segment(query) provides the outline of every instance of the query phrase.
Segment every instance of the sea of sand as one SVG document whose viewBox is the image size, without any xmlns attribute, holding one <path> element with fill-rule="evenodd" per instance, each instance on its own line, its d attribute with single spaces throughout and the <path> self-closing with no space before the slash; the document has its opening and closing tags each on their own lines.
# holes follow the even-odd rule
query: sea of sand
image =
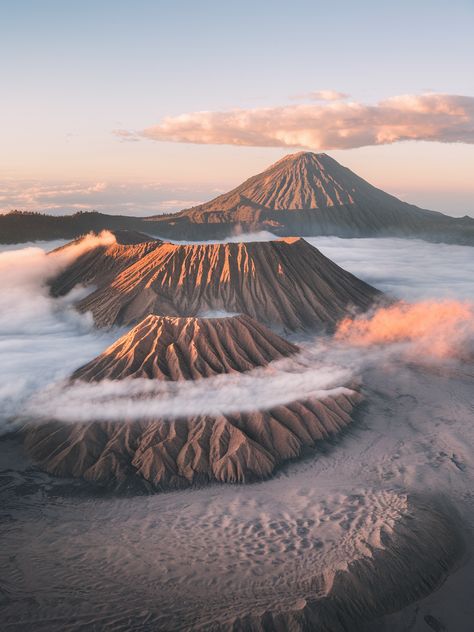
<svg viewBox="0 0 474 632">
<path fill-rule="evenodd" d="M 397 527 L 404 521 L 414 556 L 417 547 L 431 547 L 437 555 L 436 516 L 447 516 L 460 552 L 449 578 L 427 597 L 414 599 L 411 590 L 414 578 L 407 574 L 397 587 L 401 599 L 412 604 L 363 628 L 372 631 L 471 632 L 474 624 L 472 533 L 474 526 L 474 439 L 473 364 L 450 361 L 409 361 L 396 353 L 377 349 L 343 351 L 329 347 L 320 348 L 330 362 L 345 359 L 362 382 L 366 401 L 351 429 L 336 444 L 326 446 L 324 453 L 285 465 L 271 480 L 246 486 L 218 485 L 148 496 L 118 495 L 95 491 L 82 482 L 56 479 L 37 471 L 24 456 L 19 438 L 5 431 L 0 440 L 0 619 L 5 630 L 59 631 L 66 630 L 148 630 L 215 629 L 240 617 L 303 609 L 308 599 L 317 599 L 331 591 L 340 572 L 351 572 L 353 563 L 374 559 L 383 573 L 385 550 L 398 550 Z M 442 262 L 436 244 L 422 244 L 424 269 L 420 272 L 416 241 L 392 240 L 380 240 L 325 240 L 321 250 L 352 272 L 383 289 L 411 299 L 446 296 L 466 298 L 474 283 L 465 271 L 474 266 L 472 249 L 444 245 Z M 299 337 L 298 342 L 317 350 L 317 342 L 312 337 Z M 392 610 L 391 597 L 380 589 L 380 599 Z M 100 343 L 90 332 L 89 353 Z M 5 345 L 10 334 L 0 334 L 0 344 Z M 48 333 L 38 332 L 47 345 Z M 386 573 L 396 572 L 387 564 Z"/>
</svg>

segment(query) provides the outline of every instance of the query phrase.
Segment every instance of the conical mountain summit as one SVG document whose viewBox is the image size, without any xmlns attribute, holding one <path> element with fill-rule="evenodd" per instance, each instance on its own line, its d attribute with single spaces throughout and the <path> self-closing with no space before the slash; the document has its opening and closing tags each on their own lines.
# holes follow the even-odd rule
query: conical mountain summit
<svg viewBox="0 0 474 632">
<path fill-rule="evenodd" d="M 426 226 L 452 219 L 435 212 L 424 210 L 400 200 L 378 189 L 324 153 L 300 152 L 286 156 L 261 173 L 252 177 L 234 189 L 204 204 L 182 211 L 175 216 L 196 224 L 225 223 L 240 224 L 258 229 L 267 229 L 280 234 L 357 236 L 373 234 L 382 234 L 386 231 L 407 234 L 421 231 Z"/>
</svg>

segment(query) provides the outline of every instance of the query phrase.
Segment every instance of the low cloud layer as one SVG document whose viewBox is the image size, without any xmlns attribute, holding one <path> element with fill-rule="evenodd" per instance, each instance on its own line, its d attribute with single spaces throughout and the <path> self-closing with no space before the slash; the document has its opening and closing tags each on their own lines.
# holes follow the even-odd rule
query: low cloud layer
<svg viewBox="0 0 474 632">
<path fill-rule="evenodd" d="M 300 148 L 320 149 L 344 149 L 375 145 L 383 145 L 405 140 L 435 141 L 449 143 L 474 143 L 474 97 L 445 94 L 400 95 L 384 100 L 374 105 L 342 100 L 345 95 L 331 91 L 313 92 L 311 98 L 321 102 L 252 109 L 237 109 L 225 111 L 198 111 L 164 118 L 161 122 L 137 133 L 124 130 L 115 130 L 116 135 L 123 139 L 147 138 L 152 140 L 202 144 Z"/>
<path fill-rule="evenodd" d="M 59 384 L 38 394 L 28 403 L 23 412 L 28 417 L 37 417 L 40 410 L 40 417 L 73 422 L 84 422 L 92 419 L 114 421 L 140 419 L 175 418 L 186 416 L 231 414 L 266 409 L 309 398 L 319 399 L 345 392 L 352 392 L 344 386 L 354 378 L 348 368 L 321 363 L 320 357 L 307 351 L 293 359 L 277 362 L 266 368 L 239 374 L 222 375 L 196 381 L 168 382 L 143 378 L 87 383 L 77 381 L 71 384 Z"/>
<path fill-rule="evenodd" d="M 464 300 L 472 300 L 474 293 L 474 252 L 473 247 L 431 243 L 415 239 L 379 238 L 342 239 L 337 237 L 316 237 L 306 239 L 325 255 L 360 278 L 396 298 L 413 302 L 423 299 L 435 299 L 448 298 Z"/>
<path fill-rule="evenodd" d="M 5 180 L 0 185 L 0 213 L 5 213 L 11 210 L 44 211 L 54 214 L 59 214 L 95 210 L 107 213 L 133 215 L 137 216 L 171 212 L 196 205 L 222 192 L 214 187 L 197 185 L 189 186 L 156 182 L 125 182 L 121 183 L 101 181 L 83 182 L 42 182 L 30 180 Z"/>
<path fill-rule="evenodd" d="M 62 250 L 53 256 L 46 257 L 45 249 L 34 247 L 17 250 L 8 249 L 0 253 L 0 355 L 2 359 L 0 366 L 0 432 L 8 430 L 10 420 L 19 413 L 24 402 L 37 390 L 56 380 L 67 376 L 79 364 L 83 364 L 102 351 L 104 347 L 118 337 L 119 333 L 105 334 L 94 331 L 91 318 L 77 313 L 70 304 L 80 296 L 81 289 L 62 299 L 53 299 L 48 295 L 47 281 L 82 252 L 100 243 L 111 243 L 115 238 L 108 232 L 98 237 L 90 237 L 71 247 Z"/>
<path fill-rule="evenodd" d="M 383 308 L 369 317 L 347 322 L 335 340 L 320 338 L 305 338 L 303 352 L 298 356 L 240 376 L 221 376 L 192 383 L 158 383 L 148 380 L 107 381 L 99 384 L 68 383 L 67 378 L 77 368 L 94 358 L 125 332 L 118 329 L 107 332 L 94 330 L 91 318 L 73 310 L 73 303 L 85 290 L 78 289 L 62 299 L 52 299 L 48 294 L 47 281 L 84 250 L 100 243 L 110 243 L 114 237 L 106 233 L 97 238 L 89 238 L 52 256 L 46 256 L 44 248 L 5 249 L 0 255 L 0 352 L 4 360 L 0 365 L 0 433 L 7 431 L 27 417 L 42 419 L 56 417 L 71 421 L 95 418 L 117 420 L 126 418 L 228 413 L 276 406 L 307 397 L 322 397 L 348 387 L 366 366 L 396 366 L 409 356 L 411 362 L 417 353 L 423 361 L 441 362 L 454 351 L 469 349 L 473 336 L 472 304 L 465 301 L 472 296 L 474 272 L 471 248 L 426 244 L 412 240 L 396 240 L 317 238 L 321 249 L 345 268 L 408 301 L 391 308 Z M 450 301 L 433 300 L 450 295 Z M 420 353 L 420 343 L 427 352 Z"/>
<path fill-rule="evenodd" d="M 353 318 L 344 319 L 339 325 L 335 335 L 336 340 L 357 347 L 385 346 L 400 343 L 405 345 L 399 352 L 414 362 L 435 359 L 464 359 L 468 361 L 474 359 L 474 303 L 446 300 L 444 301 L 421 301 L 413 304 L 401 302 L 391 306 L 377 309 L 374 313 Z"/>
</svg>

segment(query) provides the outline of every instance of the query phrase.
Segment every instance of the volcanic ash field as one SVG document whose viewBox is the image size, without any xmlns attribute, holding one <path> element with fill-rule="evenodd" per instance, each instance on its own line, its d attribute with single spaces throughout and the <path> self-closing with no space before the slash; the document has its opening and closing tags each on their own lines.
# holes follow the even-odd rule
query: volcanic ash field
<svg viewBox="0 0 474 632">
<path fill-rule="evenodd" d="M 459 270 L 472 268 L 472 248 L 397 239 L 354 239 L 322 238 L 192 244 L 172 244 L 134 232 L 87 237 L 51 251 L 49 244 L 0 253 L 1 438 L 0 455 L 1 512 L 0 617 L 6 630 L 182 630 L 461 631 L 472 631 L 474 570 L 470 556 L 474 522 L 473 437 L 474 322 L 470 281 L 460 283 Z M 428 274 L 421 274 L 417 254 L 421 248 Z"/>
</svg>

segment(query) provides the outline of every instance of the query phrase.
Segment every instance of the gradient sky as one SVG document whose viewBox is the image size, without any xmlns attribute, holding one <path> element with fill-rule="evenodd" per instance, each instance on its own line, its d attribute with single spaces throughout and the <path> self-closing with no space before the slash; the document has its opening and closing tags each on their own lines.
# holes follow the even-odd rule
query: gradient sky
<svg viewBox="0 0 474 632">
<path fill-rule="evenodd" d="M 398 95 L 432 92 L 474 97 L 474 3 L 470 1 L 400 1 L 392 3 L 376 1 L 279 1 L 133 0 L 0 0 L 0 67 L 2 140 L 0 150 L 0 209 L 25 208 L 64 210 L 87 208 L 140 214 L 186 207 L 236 185 L 294 149 L 277 147 L 248 147 L 162 142 L 144 139 L 131 143 L 114 135 L 114 129 L 144 130 L 165 118 L 202 110 L 222 111 L 237 108 L 260 108 L 295 104 L 295 97 L 319 90 L 335 90 L 347 93 L 357 102 L 371 104 Z M 410 202 L 456 215 L 474 214 L 474 144 L 404 141 L 388 145 L 332 150 L 328 153 L 372 183 Z"/>
</svg>

